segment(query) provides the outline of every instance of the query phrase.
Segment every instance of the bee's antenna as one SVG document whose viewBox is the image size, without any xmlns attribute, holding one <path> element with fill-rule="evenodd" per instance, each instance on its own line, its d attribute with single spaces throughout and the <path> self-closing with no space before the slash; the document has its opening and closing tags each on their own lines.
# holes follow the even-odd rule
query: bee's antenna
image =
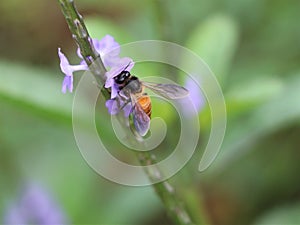
<svg viewBox="0 0 300 225">
<path fill-rule="evenodd" d="M 127 71 L 126 70 L 129 66 L 132 62 L 133 64 L 133 61 L 130 61 L 127 65 L 123 70 L 123 71 Z"/>
</svg>

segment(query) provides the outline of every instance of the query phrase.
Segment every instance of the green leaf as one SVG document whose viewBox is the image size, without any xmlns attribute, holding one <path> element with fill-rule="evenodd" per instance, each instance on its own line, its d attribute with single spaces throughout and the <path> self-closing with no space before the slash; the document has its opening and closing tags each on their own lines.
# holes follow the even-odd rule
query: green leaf
<svg viewBox="0 0 300 225">
<path fill-rule="evenodd" d="M 107 224 L 140 224 L 144 221 L 153 217 L 153 215 L 158 213 L 163 210 L 163 206 L 158 197 L 156 197 L 152 187 L 143 187 L 139 188 L 125 187 L 119 187 L 115 193 L 109 198 L 109 201 L 105 205 L 102 210 L 98 220 L 101 219 L 102 223 Z M 96 212 L 93 214 L 97 215 Z M 113 213 L 114 216 L 112 216 L 112 211 Z"/>
<path fill-rule="evenodd" d="M 61 71 L 54 72 L 14 63 L 0 61 L 1 78 L 0 87 L 0 97 L 11 100 L 17 105 L 19 106 L 23 105 L 28 106 L 38 111 L 56 118 L 60 117 L 64 119 L 67 118 L 71 119 L 72 115 L 73 93 L 69 93 L 63 94 L 61 91 L 61 87 L 64 75 Z M 82 119 L 84 121 L 86 113 L 83 106 L 79 113 Z M 75 75 L 75 81 L 79 78 Z M 85 104 L 89 104 L 88 100 Z M 75 86 L 75 92 L 76 90 L 76 84 Z"/>
<path fill-rule="evenodd" d="M 220 171 L 225 168 L 228 164 L 242 156 L 249 150 L 251 146 L 265 136 L 283 127 L 287 127 L 296 121 L 299 122 L 300 114 L 300 94 L 299 90 L 300 82 L 300 77 L 298 73 L 287 80 L 283 88 L 267 102 L 249 111 L 238 118 L 234 117 L 229 120 L 225 138 L 219 155 L 213 165 L 213 170 Z"/>
<path fill-rule="evenodd" d="M 261 104 L 269 100 L 283 91 L 284 85 L 284 81 L 278 77 L 264 76 L 257 76 L 255 77 L 251 77 L 251 79 L 247 79 L 237 83 L 228 88 L 228 92 L 225 95 L 227 109 L 230 116 L 231 117 L 242 112 L 249 110 L 251 110 Z"/>
<path fill-rule="evenodd" d="M 1 105 L 0 118 L 6 118 L 1 121 L 0 133 L 2 146 L 1 150 L 2 160 L 5 164 L 1 163 L 1 169 L 4 176 L 1 182 L 6 185 L 0 187 L 0 193 L 7 192 L 10 196 L 11 200 L 15 201 L 24 184 L 35 181 L 49 187 L 49 190 L 67 212 L 68 216 L 76 215 L 82 211 L 82 201 L 83 203 L 87 195 L 81 191 L 89 185 L 88 180 L 93 173 L 83 160 L 75 144 L 74 138 L 71 127 L 54 120 L 50 120 L 23 108 L 9 101 L 2 101 Z M 20 187 L 12 193 L 11 187 Z"/>
<path fill-rule="evenodd" d="M 187 41 L 186 46 L 200 56 L 208 65 L 221 83 L 223 83 L 230 67 L 235 52 L 237 48 L 239 32 L 236 23 L 229 17 L 225 15 L 216 15 L 209 18 L 205 21 L 199 24 L 189 37 Z"/>
<path fill-rule="evenodd" d="M 49 112 L 57 113 L 65 116 L 67 115 L 71 115 L 72 101 L 72 95 L 68 94 L 64 95 L 61 91 L 61 83 L 63 79 L 63 75 L 60 71 L 56 73 L 40 69 L 33 68 L 28 66 L 7 62 L 0 61 L 1 78 L 0 87 L 0 96 L 23 103 L 28 104 L 37 108 L 41 110 L 45 110 Z"/>
<path fill-rule="evenodd" d="M 255 222 L 254 225 L 279 224 L 286 224 L 293 225 L 291 224 L 297 225 L 295 224 L 300 224 L 300 205 L 298 204 L 296 205 L 289 205 L 276 208 L 269 212 L 264 215 Z"/>
<path fill-rule="evenodd" d="M 87 221 L 90 223 L 118 223 L 139 224 L 143 221 L 162 210 L 162 206 L 159 200 L 155 195 L 151 187 L 139 188 L 135 188 L 120 186 L 112 184 L 99 176 L 90 168 L 80 154 L 75 142 L 71 127 L 35 114 L 30 111 L 24 110 L 20 110 L 20 106 L 9 101 L 1 102 L 0 118 L 6 118 L 1 121 L 0 134 L 2 146 L 1 153 L 2 159 L 1 170 L 4 171 L 0 177 L 5 185 L 0 185 L 0 192 L 9 195 L 4 198 L 7 207 L 10 203 L 10 201 L 14 201 L 16 193 L 21 190 L 12 191 L 9 187 L 22 186 L 23 182 L 27 182 L 32 180 L 47 185 L 50 191 L 70 219 L 74 223 L 82 223 Z M 113 140 L 114 137 L 110 137 L 111 148 Z M 107 185 L 116 187 L 113 189 Z"/>
</svg>

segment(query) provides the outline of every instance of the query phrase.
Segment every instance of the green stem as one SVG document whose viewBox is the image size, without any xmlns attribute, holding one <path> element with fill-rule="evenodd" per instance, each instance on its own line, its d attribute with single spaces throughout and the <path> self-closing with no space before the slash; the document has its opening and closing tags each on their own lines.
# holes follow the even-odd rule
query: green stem
<svg viewBox="0 0 300 225">
<path fill-rule="evenodd" d="M 160 198 L 164 205 L 167 211 L 168 216 L 178 225 L 191 225 L 195 224 L 191 220 L 191 218 L 188 212 L 183 203 L 180 201 L 174 188 L 167 180 L 152 185 L 155 191 Z M 152 165 L 157 163 L 156 160 L 155 155 L 147 152 L 139 152 L 137 154 L 139 161 L 141 165 L 146 166 Z M 151 181 L 156 182 L 154 181 L 160 180 L 163 175 L 161 171 L 156 167 L 149 169 L 149 167 L 145 167 L 145 171 Z"/>
<path fill-rule="evenodd" d="M 78 12 L 74 4 L 74 0 L 58 0 L 61 7 L 62 12 L 65 18 L 71 32 L 73 38 L 76 42 L 81 52 L 82 57 L 90 68 L 91 71 L 94 75 L 98 83 L 99 83 L 102 87 L 105 81 L 105 75 L 106 70 L 100 56 L 95 50 L 90 37 L 87 29 L 83 21 L 82 16 Z"/>
<path fill-rule="evenodd" d="M 91 71 L 95 77 L 100 87 L 102 87 L 105 81 L 105 77 L 104 75 L 106 71 L 100 56 L 95 50 L 88 32 L 84 23 L 82 17 L 78 12 L 74 4 L 74 0 L 58 0 L 62 11 L 73 37 L 80 49 L 82 57 L 90 67 Z M 174 188 L 170 185 L 168 181 L 164 181 L 159 183 L 153 184 L 154 189 L 162 201 L 166 209 L 168 214 L 175 223 L 179 225 L 192 225 L 190 217 L 186 209 L 178 198 Z M 138 152 L 138 158 L 141 164 L 141 165 L 145 166 L 149 165 L 156 164 L 155 156 L 147 152 Z M 152 170 L 145 168 L 146 172 L 148 176 L 151 181 L 156 181 L 162 177 L 162 172 L 156 167 Z M 104 88 L 100 89 L 108 93 L 104 93 L 107 99 L 109 99 L 108 90 Z"/>
</svg>

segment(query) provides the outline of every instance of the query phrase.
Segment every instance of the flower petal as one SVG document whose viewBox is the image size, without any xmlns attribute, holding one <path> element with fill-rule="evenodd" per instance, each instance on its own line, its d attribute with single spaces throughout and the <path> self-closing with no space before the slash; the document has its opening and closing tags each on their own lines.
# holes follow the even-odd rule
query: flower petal
<svg viewBox="0 0 300 225">
<path fill-rule="evenodd" d="M 124 114 L 125 117 L 129 117 L 129 116 L 132 111 L 132 105 L 129 103 L 123 108 Z"/>
<path fill-rule="evenodd" d="M 202 109 L 205 103 L 205 99 L 202 93 L 200 88 L 197 83 L 193 79 L 189 78 L 187 78 L 184 86 L 189 90 L 189 99 L 183 99 L 179 100 L 179 102 L 183 110 L 183 113 L 187 115 L 188 116 L 196 116 Z"/>
<path fill-rule="evenodd" d="M 96 50 L 100 55 L 104 64 L 105 67 L 112 67 L 117 64 L 120 58 L 119 56 L 120 52 L 120 45 L 116 42 L 112 36 L 108 35 L 107 35 L 100 40 L 94 39 L 91 39 Z"/>
<path fill-rule="evenodd" d="M 88 70 L 88 67 L 84 61 L 80 61 L 82 62 L 78 65 L 70 65 L 68 60 L 64 54 L 62 53 L 60 48 L 58 48 L 58 53 L 60 60 L 60 67 L 63 73 L 68 76 L 72 76 L 72 73 L 76 71 L 84 70 Z"/>
<path fill-rule="evenodd" d="M 105 54 L 111 52 L 113 50 L 117 50 L 113 53 L 115 53 L 115 55 L 119 55 L 120 51 L 120 47 L 119 43 L 115 41 L 115 40 L 112 36 L 108 35 L 105 35 L 101 40 L 93 39 L 93 43 L 96 50 L 97 52 L 98 50 L 99 54 Z"/>
<path fill-rule="evenodd" d="M 198 112 L 201 110 L 205 102 L 204 99 L 203 95 L 200 88 L 196 82 L 193 79 L 189 78 L 188 78 L 185 83 L 185 86 L 189 91 L 190 96 Z"/>
<path fill-rule="evenodd" d="M 21 195 L 18 201 L 10 206 L 4 216 L 4 224 L 31 224 L 33 223 L 38 224 L 45 224 L 43 225 L 52 224 L 69 224 L 67 219 L 58 203 L 54 200 L 52 196 L 41 187 L 34 184 L 30 184 L 24 191 L 22 197 Z"/>
<path fill-rule="evenodd" d="M 112 115 L 116 115 L 119 111 L 119 107 L 118 103 L 116 99 L 110 99 L 108 100 L 107 100 L 105 104 L 108 109 L 108 112 Z"/>
<path fill-rule="evenodd" d="M 69 76 L 73 75 L 72 74 L 72 70 L 71 72 L 69 62 L 65 55 L 61 52 L 61 48 L 58 48 L 58 53 L 60 60 L 60 67 L 62 72 Z"/>
<path fill-rule="evenodd" d="M 112 99 L 118 96 L 119 89 L 117 85 L 114 83 L 111 87 L 111 99 Z"/>
<path fill-rule="evenodd" d="M 73 76 L 65 76 L 62 84 L 62 91 L 64 94 L 65 92 L 66 94 L 67 88 L 70 93 L 73 91 Z"/>
<path fill-rule="evenodd" d="M 110 99 L 106 101 L 106 107 L 108 108 L 108 112 L 112 115 L 115 115 L 119 113 L 120 111 L 120 109 L 122 109 L 124 113 L 124 117 L 129 117 L 129 116 L 132 111 L 132 107 L 130 103 L 124 104 L 126 103 L 119 98 L 114 98 L 116 99 Z"/>
<path fill-rule="evenodd" d="M 70 92 L 74 91 L 73 90 L 73 72 L 78 71 L 84 70 L 88 70 L 88 68 L 87 64 L 83 61 L 78 65 L 70 65 L 68 60 L 64 54 L 62 53 L 60 48 L 58 48 L 58 53 L 60 60 L 60 67 L 62 71 L 65 75 L 62 85 L 62 92 L 65 93 L 66 93 L 67 89 Z"/>
</svg>

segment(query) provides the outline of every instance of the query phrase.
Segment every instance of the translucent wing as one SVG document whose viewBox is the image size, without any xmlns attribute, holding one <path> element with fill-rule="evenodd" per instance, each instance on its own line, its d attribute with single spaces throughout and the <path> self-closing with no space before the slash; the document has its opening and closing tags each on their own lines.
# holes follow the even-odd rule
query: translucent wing
<svg viewBox="0 0 300 225">
<path fill-rule="evenodd" d="M 143 81 L 142 84 L 146 87 L 150 89 L 157 94 L 158 94 L 168 99 L 178 99 L 186 97 L 189 93 L 187 89 L 178 85 L 172 84 L 162 84 L 146 82 Z"/>
<path fill-rule="evenodd" d="M 132 108 L 132 112 L 134 125 L 136 130 L 141 136 L 145 136 L 148 131 L 150 127 L 150 119 L 146 113 L 144 111 L 140 105 L 137 101 L 136 97 L 132 94 L 131 93 Z"/>
</svg>

